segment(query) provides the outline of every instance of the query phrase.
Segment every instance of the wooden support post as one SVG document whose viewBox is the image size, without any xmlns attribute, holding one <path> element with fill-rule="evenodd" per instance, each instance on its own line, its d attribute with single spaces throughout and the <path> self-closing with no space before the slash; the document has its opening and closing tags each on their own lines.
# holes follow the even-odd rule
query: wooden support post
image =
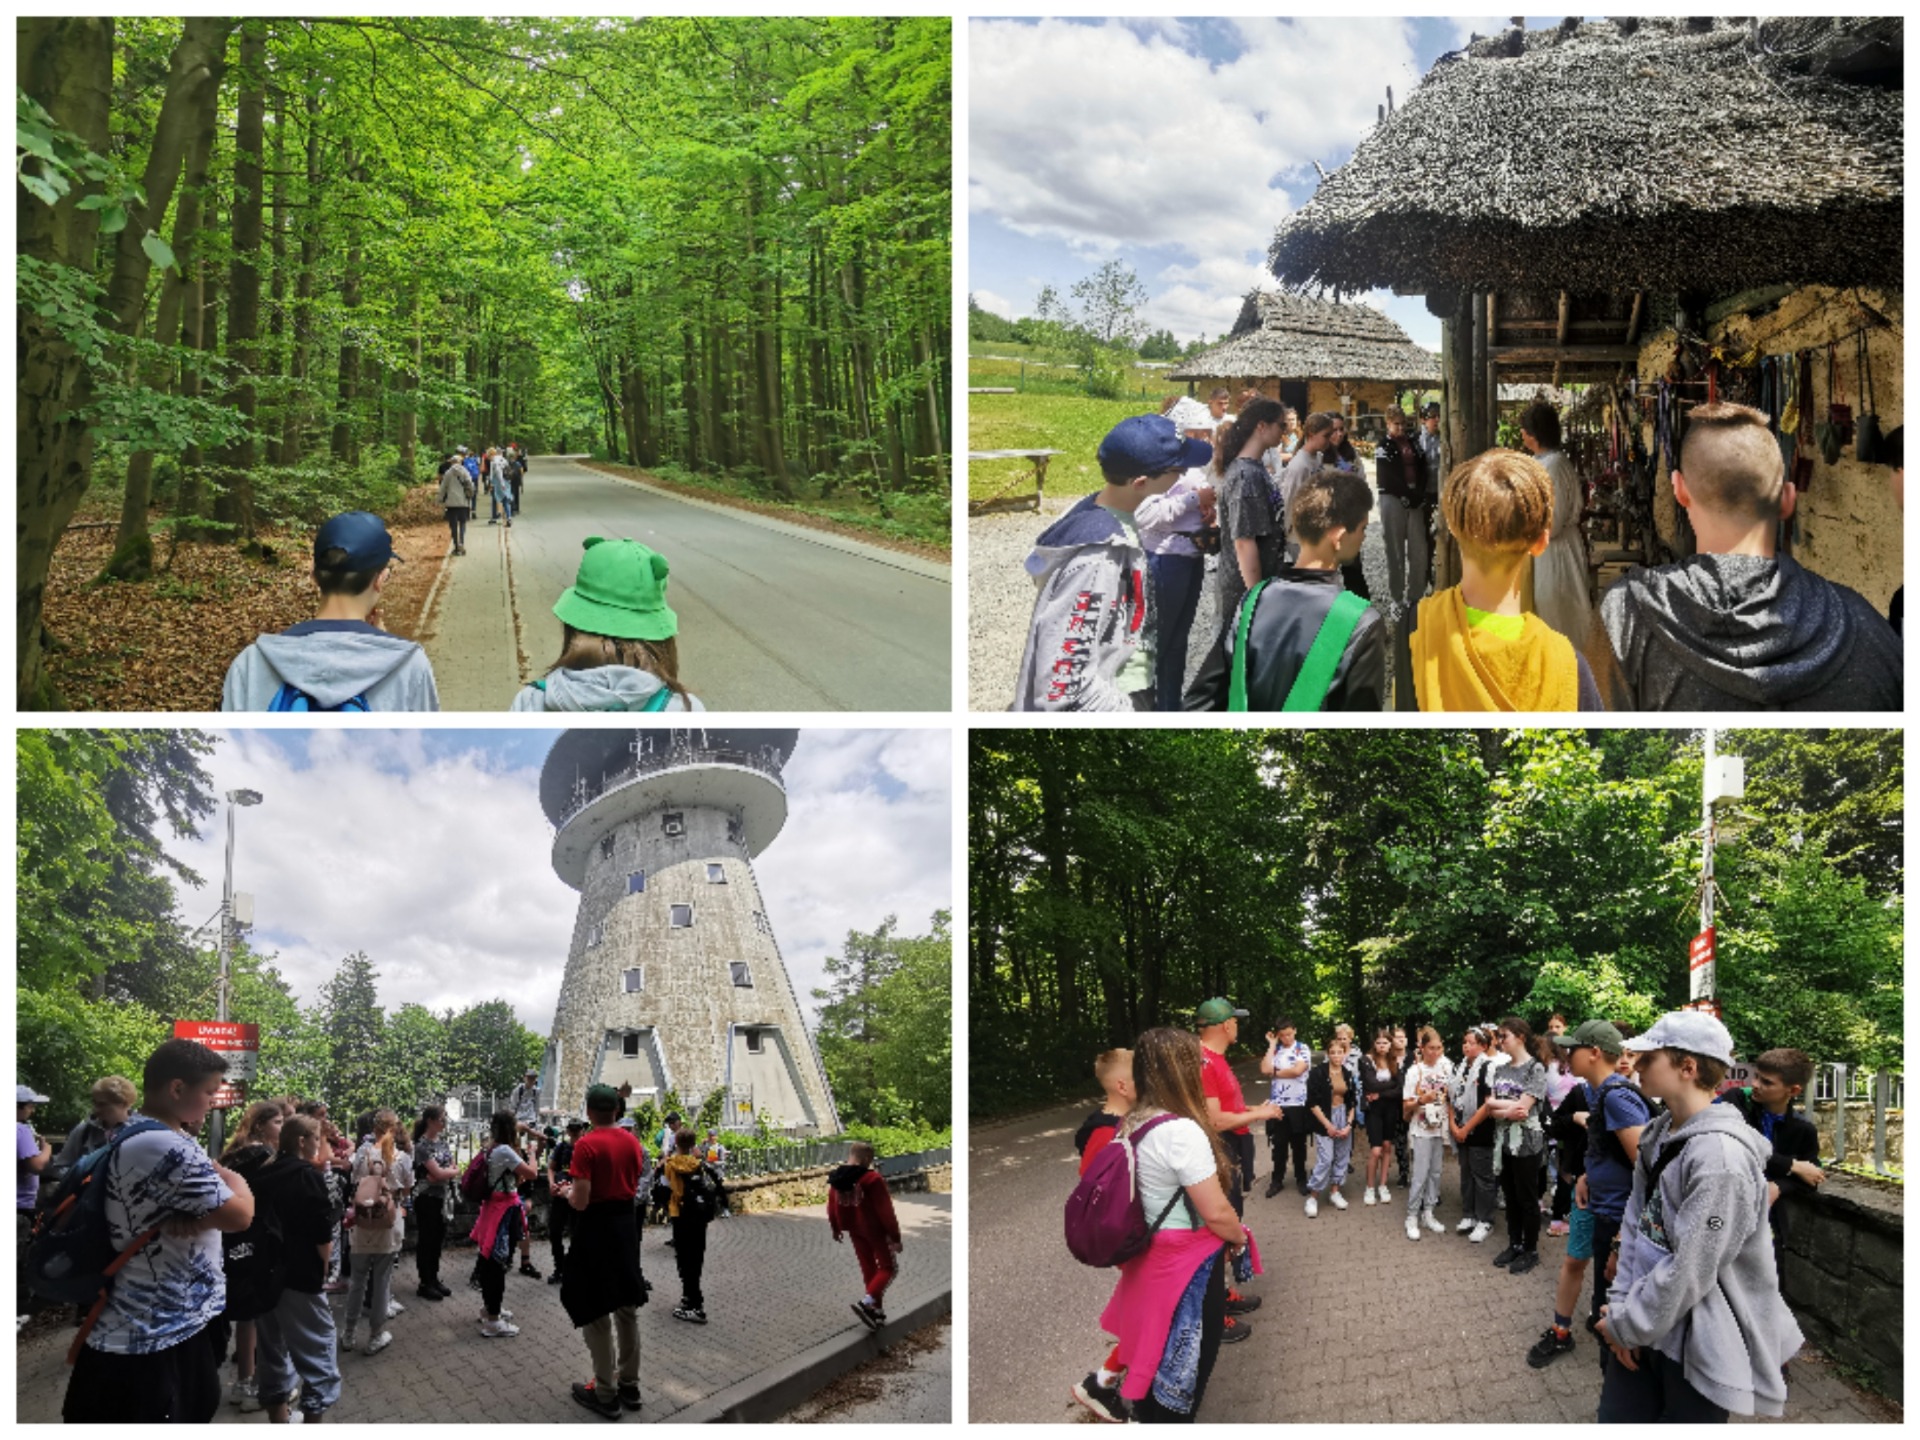
<svg viewBox="0 0 1920 1440">
<path fill-rule="evenodd" d="M 1484 363 L 1484 382 L 1487 398 L 1485 410 L 1485 426 L 1480 449 L 1492 448 L 1497 442 L 1499 426 L 1499 390 L 1498 361 L 1495 354 L 1497 331 L 1497 292 L 1489 290 L 1485 303 L 1484 336 L 1481 352 Z"/>
<path fill-rule="evenodd" d="M 1555 340 L 1556 346 L 1566 346 L 1570 314 L 1570 304 L 1568 292 L 1562 289 L 1558 296 L 1558 309 Z M 1562 361 L 1555 359 L 1551 380 L 1552 385 L 1557 389 L 1560 385 L 1562 369 Z"/>
<path fill-rule="evenodd" d="M 1628 345 L 1635 345 L 1643 315 L 1645 296 L 1643 291 L 1635 291 L 1634 295 L 1625 340 Z"/>
</svg>

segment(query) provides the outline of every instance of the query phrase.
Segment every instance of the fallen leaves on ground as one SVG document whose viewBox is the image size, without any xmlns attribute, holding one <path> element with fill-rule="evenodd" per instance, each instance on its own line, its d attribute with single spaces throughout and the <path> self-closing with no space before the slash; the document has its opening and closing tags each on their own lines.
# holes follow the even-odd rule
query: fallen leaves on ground
<svg viewBox="0 0 1920 1440">
<path fill-rule="evenodd" d="M 229 543 L 155 543 L 156 564 L 165 568 L 150 581 L 94 583 L 113 548 L 115 530 L 104 527 L 67 530 L 53 556 L 42 617 L 54 642 L 48 665 L 67 709 L 77 711 L 217 711 L 226 670 L 235 656 L 257 637 L 312 617 L 318 598 L 310 577 L 312 526 L 263 532 L 259 538 L 274 560 L 251 559 Z M 385 591 L 379 621 L 394 634 L 418 638 L 422 607 L 449 542 L 434 485 L 410 490 L 389 520 L 401 564 Z M 104 519 L 88 513 L 80 521 Z"/>
</svg>

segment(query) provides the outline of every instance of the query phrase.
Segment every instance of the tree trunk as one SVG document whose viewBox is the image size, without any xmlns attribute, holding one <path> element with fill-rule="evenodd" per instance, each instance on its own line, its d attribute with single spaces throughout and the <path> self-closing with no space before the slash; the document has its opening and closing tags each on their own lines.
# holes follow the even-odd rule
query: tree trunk
<svg viewBox="0 0 1920 1440">
<path fill-rule="evenodd" d="M 406 293 L 405 312 L 408 318 L 410 367 L 408 373 L 400 378 L 400 388 L 408 395 L 407 408 L 400 412 L 398 423 L 399 466 L 409 485 L 416 477 L 416 456 L 418 437 L 417 393 L 420 383 L 423 341 L 417 291 L 410 285 Z"/>
<path fill-rule="evenodd" d="M 203 260 L 196 265 L 196 275 L 185 291 L 187 333 L 185 338 L 203 359 L 187 368 L 181 392 L 190 399 L 199 399 L 206 387 L 205 373 L 211 368 L 218 351 L 219 289 L 217 268 Z M 208 539 L 211 533 L 202 523 L 207 514 L 206 481 L 206 456 L 197 444 L 187 446 L 181 457 L 181 483 L 176 502 L 175 541 Z M 217 210 L 210 208 L 203 229 L 210 234 L 217 230 L 219 222 Z"/>
<path fill-rule="evenodd" d="M 681 402 L 686 418 L 685 443 L 685 466 L 690 471 L 698 471 L 702 452 L 702 431 L 699 389 L 697 381 L 698 367 L 698 350 L 693 322 L 687 320 L 681 326 L 682 345 Z"/>
<path fill-rule="evenodd" d="M 183 310 L 194 287 L 185 274 L 202 220 L 202 195 L 208 180 L 215 143 L 219 86 L 207 87 L 194 120 L 194 134 L 187 153 L 184 181 L 176 209 L 172 238 L 175 265 L 164 274 L 154 329 L 154 341 L 164 350 L 173 347 L 180 337 Z M 102 574 L 127 581 L 151 578 L 152 544 L 149 528 L 153 451 L 141 449 L 130 457 L 116 547 Z M 167 387 L 171 367 L 164 362 L 151 364 L 143 370 L 143 383 L 156 391 Z"/>
<path fill-rule="evenodd" d="M 46 636 L 41 615 L 54 547 L 89 486 L 93 446 L 86 413 L 94 397 L 87 363 L 48 322 L 24 304 L 18 306 L 17 503 L 16 530 L 17 588 L 16 696 L 19 709 L 53 709 L 59 698 L 45 670 Z M 92 151 L 105 156 L 108 150 L 114 23 L 111 18 L 22 17 L 17 20 L 17 86 Z M 19 186 L 16 191 L 17 246 L 20 257 L 90 271 L 92 267 L 100 212 L 78 209 L 78 203 L 94 186 L 72 190 L 51 207 Z"/>
<path fill-rule="evenodd" d="M 319 190 L 318 96 L 309 93 L 305 105 L 305 154 L 306 170 L 303 197 L 306 209 L 300 223 L 300 262 L 294 290 L 293 348 L 288 367 L 288 396 L 281 441 L 282 464 L 290 466 L 297 464 L 304 450 L 304 430 L 308 392 L 306 383 L 313 343 L 312 303 L 315 271 L 318 259 L 318 236 L 315 206 Z"/>
<path fill-rule="evenodd" d="M 227 358 L 235 380 L 228 401 L 248 427 L 241 437 L 221 452 L 223 490 L 215 502 L 215 519 L 229 528 L 227 534 L 250 551 L 256 546 L 252 470 L 256 457 L 252 423 L 256 410 L 261 281 L 259 263 L 264 230 L 263 157 L 266 93 L 266 21 L 251 19 L 244 22 L 239 57 L 239 89 L 236 118 L 232 228 L 233 257 L 230 269 Z"/>
<path fill-rule="evenodd" d="M 268 233 L 271 259 L 268 313 L 268 344 L 265 351 L 267 368 L 277 377 L 283 374 L 286 360 L 286 319 L 285 315 L 288 196 L 286 156 L 287 120 L 287 93 L 283 82 L 272 86 L 273 138 L 270 197 L 272 217 Z M 263 426 L 266 462 L 273 466 L 283 465 L 282 426 Z M 279 399 L 275 412 L 282 424 L 290 399 L 284 387 L 278 387 Z"/>
<path fill-rule="evenodd" d="M 355 413 L 359 392 L 361 350 L 354 332 L 358 322 L 357 311 L 361 303 L 361 254 L 357 225 L 350 221 L 352 237 L 347 248 L 342 285 L 342 342 L 339 350 L 337 376 L 337 407 L 331 434 L 330 453 L 335 461 L 350 467 L 358 464 L 359 452 Z M 344 173 L 356 181 L 359 177 L 349 144 L 346 148 Z"/>
</svg>

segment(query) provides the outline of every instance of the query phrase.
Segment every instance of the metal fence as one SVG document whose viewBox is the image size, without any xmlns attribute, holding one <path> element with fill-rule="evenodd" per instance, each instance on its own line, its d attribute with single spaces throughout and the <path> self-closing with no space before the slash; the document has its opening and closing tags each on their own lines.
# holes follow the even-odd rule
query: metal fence
<svg viewBox="0 0 1920 1440">
<path fill-rule="evenodd" d="M 1888 1114 L 1894 1111 L 1904 1112 L 1904 1076 L 1888 1072 L 1871 1072 L 1836 1062 L 1817 1068 L 1811 1100 L 1835 1104 L 1834 1161 L 1845 1163 L 1849 1158 L 1847 1135 L 1847 1111 L 1850 1106 L 1865 1104 L 1872 1109 L 1872 1154 L 1869 1164 L 1878 1175 L 1892 1175 L 1888 1159 Z"/>
</svg>

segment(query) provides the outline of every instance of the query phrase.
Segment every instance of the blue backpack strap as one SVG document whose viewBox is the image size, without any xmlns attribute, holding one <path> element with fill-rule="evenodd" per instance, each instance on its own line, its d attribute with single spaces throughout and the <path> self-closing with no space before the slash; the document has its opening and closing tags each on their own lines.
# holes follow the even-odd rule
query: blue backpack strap
<svg viewBox="0 0 1920 1440">
<path fill-rule="evenodd" d="M 273 713 L 296 712 L 305 712 L 312 709 L 310 698 L 291 683 L 283 683 L 270 701 L 268 709 Z"/>
<path fill-rule="evenodd" d="M 672 693 L 663 683 L 641 708 L 641 712 L 661 712 L 666 710 L 673 697 Z"/>
</svg>

